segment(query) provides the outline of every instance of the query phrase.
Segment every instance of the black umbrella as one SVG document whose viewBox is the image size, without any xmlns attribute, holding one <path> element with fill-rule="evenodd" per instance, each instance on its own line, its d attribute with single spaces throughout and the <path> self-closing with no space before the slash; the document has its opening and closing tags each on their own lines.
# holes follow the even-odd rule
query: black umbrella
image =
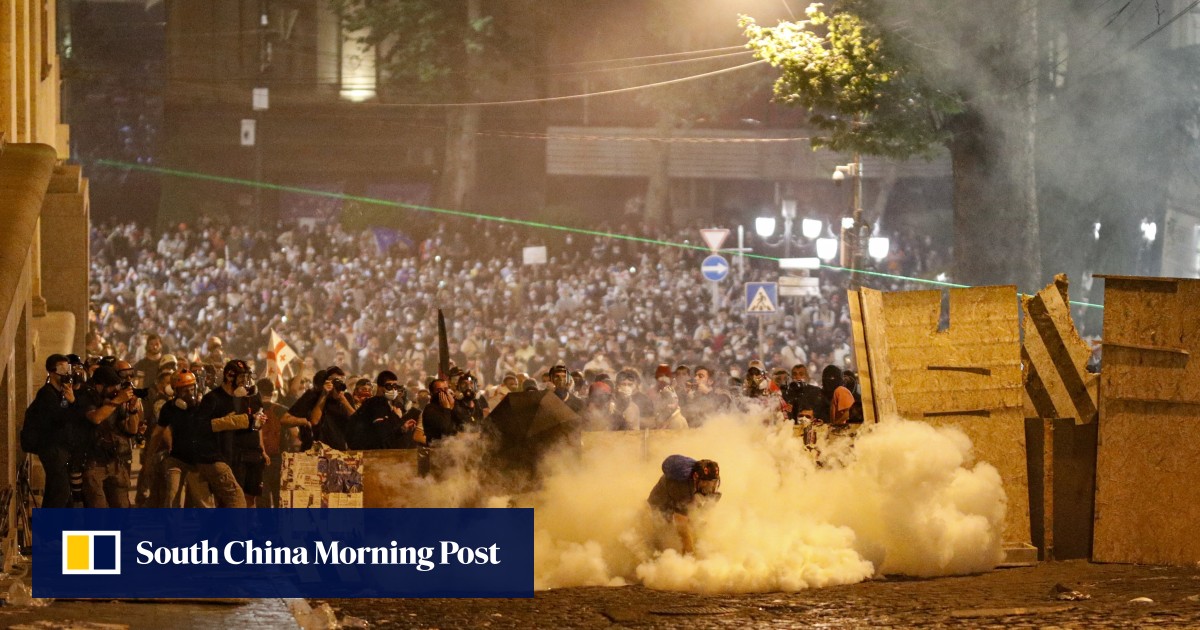
<svg viewBox="0 0 1200 630">
<path fill-rule="evenodd" d="M 485 429 L 492 438 L 496 455 L 512 463 L 533 467 L 540 456 L 558 445 L 569 445 L 580 446 L 582 418 L 549 390 L 511 392 L 500 401 L 485 420 Z"/>
</svg>

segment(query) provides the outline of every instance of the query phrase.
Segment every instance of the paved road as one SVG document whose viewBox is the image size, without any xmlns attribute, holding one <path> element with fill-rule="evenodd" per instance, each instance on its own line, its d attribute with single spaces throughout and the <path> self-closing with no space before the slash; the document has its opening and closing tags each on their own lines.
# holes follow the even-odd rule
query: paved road
<svg viewBox="0 0 1200 630">
<path fill-rule="evenodd" d="M 530 600 L 328 600 L 339 616 L 352 615 L 366 620 L 375 628 L 605 628 L 613 627 L 706 628 L 770 627 L 775 628 L 963 628 L 1200 628 L 1200 569 L 1091 564 L 1075 561 L 1043 564 L 1036 567 L 997 570 L 983 575 L 921 580 L 898 578 L 786 594 L 702 595 L 656 591 L 637 586 L 620 588 L 574 588 L 542 592 Z M 1090 595 L 1088 600 L 1068 601 L 1058 599 L 1057 586 Z M 1149 597 L 1154 603 L 1130 603 L 1136 597 Z"/>
</svg>

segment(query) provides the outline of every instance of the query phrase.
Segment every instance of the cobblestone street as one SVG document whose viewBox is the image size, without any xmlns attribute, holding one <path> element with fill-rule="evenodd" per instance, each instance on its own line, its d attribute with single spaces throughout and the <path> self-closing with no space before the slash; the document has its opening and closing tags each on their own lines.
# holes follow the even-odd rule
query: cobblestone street
<svg viewBox="0 0 1200 630">
<path fill-rule="evenodd" d="M 897 578 L 800 592 L 738 595 L 702 595 L 656 591 L 636 586 L 620 588 L 571 588 L 538 593 L 533 600 L 328 600 L 340 618 L 348 614 L 368 621 L 375 628 L 601 628 L 612 627 L 711 628 L 762 627 L 789 628 L 915 628 L 981 627 L 986 628 L 1200 628 L 1200 569 L 1094 564 L 1073 560 L 1027 568 L 1004 569 L 977 576 L 924 579 Z M 1060 590 L 1077 591 L 1091 598 L 1074 601 L 1060 599 Z M 1153 602 L 1130 602 L 1145 597 Z M 323 600 L 311 600 L 314 607 Z"/>
</svg>

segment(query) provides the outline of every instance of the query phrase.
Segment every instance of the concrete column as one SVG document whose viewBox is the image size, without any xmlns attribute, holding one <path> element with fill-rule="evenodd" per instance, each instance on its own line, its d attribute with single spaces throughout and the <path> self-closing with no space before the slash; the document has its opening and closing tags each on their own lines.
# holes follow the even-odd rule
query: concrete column
<svg viewBox="0 0 1200 630">
<path fill-rule="evenodd" d="M 47 238 L 42 240 L 40 253 L 42 281 L 41 294 L 45 299 L 48 310 L 71 312 L 75 318 L 75 336 L 72 347 L 80 351 L 84 346 L 87 324 L 89 256 L 89 213 L 87 180 L 82 178 L 79 166 L 67 164 L 57 167 L 43 204 L 40 222 L 42 231 Z"/>
<path fill-rule="evenodd" d="M 40 217 L 33 236 L 33 242 L 30 251 L 32 277 L 31 281 L 32 305 L 32 315 L 36 317 L 44 317 L 47 312 L 47 304 L 45 299 L 42 295 L 41 286 L 42 277 L 41 268 L 41 220 Z"/>
<path fill-rule="evenodd" d="M 14 55 L 16 72 L 14 78 L 16 86 L 15 103 L 16 101 L 15 134 L 14 141 L 19 142 L 33 142 L 32 133 L 32 121 L 30 117 L 33 81 L 30 50 L 31 44 L 29 29 L 30 24 L 28 0 L 14 0 L 16 11 L 14 27 Z"/>
<path fill-rule="evenodd" d="M 16 384 L 15 373 L 16 365 L 14 353 L 10 352 L 4 360 L 2 377 L 0 377 L 0 412 L 2 425 L 0 441 L 0 484 L 6 486 L 14 484 L 16 479 L 17 439 L 17 426 L 20 421 L 16 407 Z"/>
<path fill-rule="evenodd" d="M 0 132 L 4 133 L 7 142 L 16 142 L 16 117 L 17 105 L 15 53 L 16 5 L 12 0 L 0 0 Z"/>
</svg>

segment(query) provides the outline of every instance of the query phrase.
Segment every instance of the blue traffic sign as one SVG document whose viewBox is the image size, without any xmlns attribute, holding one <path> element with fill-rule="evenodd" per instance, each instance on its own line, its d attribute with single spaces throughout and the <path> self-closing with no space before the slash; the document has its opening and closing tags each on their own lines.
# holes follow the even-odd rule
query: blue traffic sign
<svg viewBox="0 0 1200 630">
<path fill-rule="evenodd" d="M 714 254 L 705 258 L 701 266 L 702 273 L 707 280 L 718 282 L 726 278 L 728 274 L 730 267 L 726 259 L 722 256 Z"/>
<path fill-rule="evenodd" d="M 778 309 L 778 284 L 773 282 L 750 282 L 745 284 L 746 292 L 746 313 L 775 313 Z"/>
</svg>

